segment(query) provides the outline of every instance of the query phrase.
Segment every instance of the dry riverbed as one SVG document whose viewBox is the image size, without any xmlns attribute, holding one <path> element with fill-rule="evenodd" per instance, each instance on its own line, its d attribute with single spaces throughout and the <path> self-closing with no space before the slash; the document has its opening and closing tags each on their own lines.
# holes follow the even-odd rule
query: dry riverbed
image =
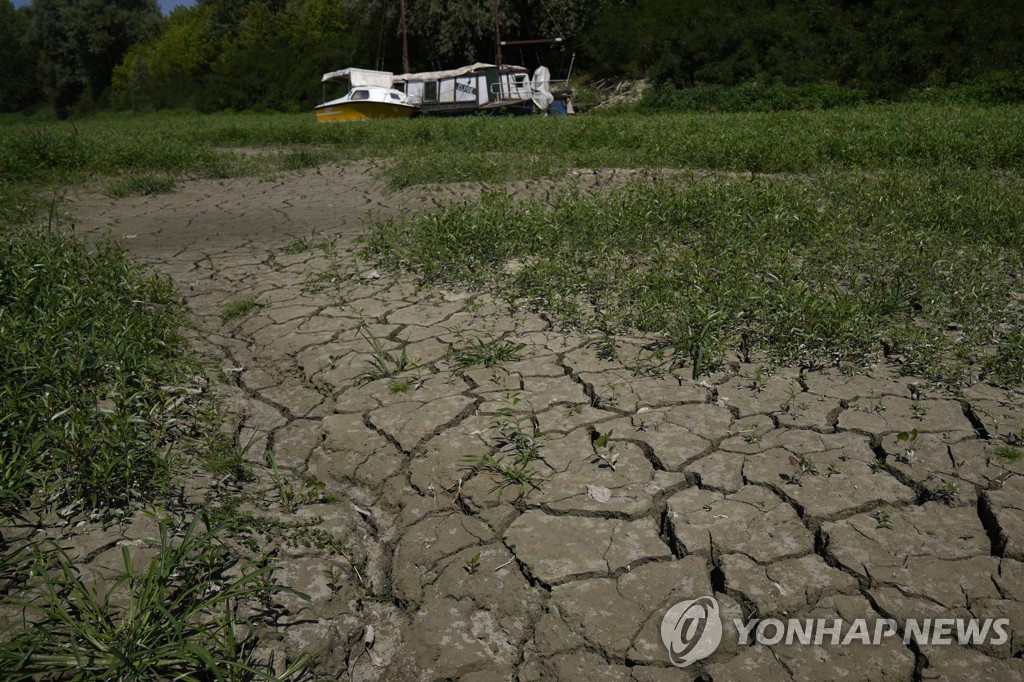
<svg viewBox="0 0 1024 682">
<path fill-rule="evenodd" d="M 1024 461 L 998 456 L 996 447 L 1024 434 L 1024 396 L 979 384 L 954 397 L 882 364 L 855 376 L 736 364 L 695 381 L 687 370 L 635 372 L 646 339 L 623 339 L 618 360 L 603 359 L 585 336 L 555 330 L 548 320 L 476 292 L 418 288 L 410 277 L 360 262 L 355 253 L 365 211 L 387 215 L 480 191 L 475 185 L 387 192 L 372 162 L 279 176 L 184 183 L 173 194 L 117 199 L 85 192 L 68 199 L 77 230 L 122 236 L 133 253 L 173 279 L 196 321 L 195 349 L 210 361 L 211 388 L 231 406 L 231 424 L 254 475 L 229 485 L 197 470 L 184 491 L 188 505 L 211 505 L 231 495 L 261 526 L 234 549 L 251 560 L 273 559 L 278 580 L 310 596 L 280 595 L 262 636 L 279 661 L 315 649 L 316 671 L 326 679 L 385 680 L 786 680 L 1024 679 Z M 751 617 L 844 619 L 1008 618 L 1010 638 L 999 645 L 917 645 L 892 636 L 879 645 L 740 645 L 736 625 Z M 672 667 L 661 633 L 663 615 L 676 602 L 714 595 L 726 627 L 718 651 L 686 668 Z M 153 525 L 141 516 L 106 530 L 88 523 L 63 529 L 74 555 L 97 573 L 120 564 L 121 545 L 153 536 Z M 509 437 L 537 448 L 523 496 L 500 475 L 480 470 L 479 457 Z M 369 382 L 374 338 L 384 359 L 397 364 L 403 350 L 419 367 Z M 469 361 L 476 338 L 509 354 L 489 368 Z M 580 176 L 594 188 L 627 176 L 610 171 Z M 250 299 L 255 306 L 232 320 L 223 315 L 230 303 Z M 543 182 L 510 185 L 512 192 L 536 192 Z"/>
</svg>

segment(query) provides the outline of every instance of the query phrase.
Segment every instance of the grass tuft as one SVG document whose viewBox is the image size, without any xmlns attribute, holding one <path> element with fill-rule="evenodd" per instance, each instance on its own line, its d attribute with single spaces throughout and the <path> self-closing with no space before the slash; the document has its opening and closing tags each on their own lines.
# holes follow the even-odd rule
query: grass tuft
<svg viewBox="0 0 1024 682">
<path fill-rule="evenodd" d="M 241 298 L 233 300 L 227 304 L 221 314 L 223 320 L 233 320 L 245 316 L 254 309 L 258 305 L 254 299 L 250 298 Z"/>
<path fill-rule="evenodd" d="M 179 540 L 171 535 L 171 519 L 161 519 L 157 555 L 143 568 L 134 566 L 128 547 L 123 547 L 124 569 L 105 591 L 84 582 L 61 549 L 37 554 L 32 572 L 39 577 L 19 598 L 25 614 L 24 628 L 12 638 L 0 643 L 0 665 L 12 680 L 53 679 L 174 679 L 186 680 L 268 678 L 261 664 L 252 657 L 256 640 L 251 622 L 239 615 L 243 604 L 256 605 L 277 593 L 288 592 L 307 599 L 306 595 L 273 585 L 270 567 L 239 573 L 218 540 L 219 528 L 201 531 L 198 519 L 192 521 Z M 303 655 L 275 679 L 286 679 L 300 673 L 309 658 Z"/>
</svg>

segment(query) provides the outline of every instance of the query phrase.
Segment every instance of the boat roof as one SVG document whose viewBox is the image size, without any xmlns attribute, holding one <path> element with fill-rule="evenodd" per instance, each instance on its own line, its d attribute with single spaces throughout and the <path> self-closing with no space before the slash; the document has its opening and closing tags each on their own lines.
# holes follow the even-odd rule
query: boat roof
<svg viewBox="0 0 1024 682">
<path fill-rule="evenodd" d="M 423 81 L 464 76 L 469 75 L 495 67 L 495 64 L 483 63 L 479 62 L 467 66 L 455 69 L 426 72 L 411 73 L 394 75 L 392 78 L 393 82 Z M 528 70 L 524 67 L 512 65 L 502 65 L 502 71 L 521 71 L 528 74 Z"/>
<path fill-rule="evenodd" d="M 373 86 L 388 88 L 392 87 L 393 72 L 389 72 L 355 68 L 347 68 L 342 70 L 326 73 L 322 76 L 322 82 L 349 81 L 352 87 Z"/>
</svg>

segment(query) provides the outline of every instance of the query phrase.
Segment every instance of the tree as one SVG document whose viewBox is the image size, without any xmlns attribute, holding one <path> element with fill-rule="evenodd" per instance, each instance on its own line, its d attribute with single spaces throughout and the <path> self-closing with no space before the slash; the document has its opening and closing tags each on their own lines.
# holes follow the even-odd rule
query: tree
<svg viewBox="0 0 1024 682">
<path fill-rule="evenodd" d="M 160 29 L 161 15 L 155 0 L 34 0 L 33 7 L 36 40 L 42 56 L 44 82 L 57 115 L 65 118 L 75 103 L 84 98 L 94 101 L 100 100 L 110 86 L 113 71 L 133 44 L 153 35 Z"/>
<path fill-rule="evenodd" d="M 360 36 L 349 29 L 349 12 L 338 0 L 290 0 L 286 2 L 258 0 L 203 0 L 194 6 L 176 8 L 167 19 L 160 34 L 133 47 L 115 71 L 113 101 L 116 106 L 133 108 L 194 107 L 204 111 L 224 109 L 308 109 L 317 103 L 321 73 L 352 63 L 360 49 L 368 53 L 371 48 L 360 43 Z"/>
<path fill-rule="evenodd" d="M 39 89 L 34 52 L 28 40 L 31 19 L 26 9 L 15 10 L 10 0 L 0 0 L 0 64 L 4 64 L 5 72 L 4 77 L 0 81 L 0 111 L 7 112 L 18 111 L 39 101 L 42 95 Z"/>
<path fill-rule="evenodd" d="M 406 5 L 406 22 L 413 68 L 445 68 L 477 61 L 493 62 L 496 56 L 494 0 L 407 0 Z M 502 39 L 509 40 L 525 38 L 573 38 L 592 15 L 595 4 L 584 0 L 502 0 L 497 2 L 498 18 Z M 374 35 L 388 38 L 385 45 L 376 45 L 378 58 L 385 57 L 385 67 L 402 63 L 394 55 L 400 33 L 397 1 L 393 0 L 350 0 L 352 17 L 361 17 L 361 29 Z"/>
</svg>

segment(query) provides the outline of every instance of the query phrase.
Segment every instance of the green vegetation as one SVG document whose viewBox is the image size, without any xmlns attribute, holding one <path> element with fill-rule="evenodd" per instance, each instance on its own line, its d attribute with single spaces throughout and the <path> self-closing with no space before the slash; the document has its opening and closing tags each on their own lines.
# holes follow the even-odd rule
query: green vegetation
<svg viewBox="0 0 1024 682">
<path fill-rule="evenodd" d="M 512 300 L 525 297 L 570 323 L 607 333 L 629 328 L 664 334 L 666 345 L 697 374 L 716 366 L 731 351 L 745 358 L 763 352 L 775 361 L 810 365 L 859 364 L 883 353 L 901 360 L 905 370 L 957 385 L 974 369 L 992 383 L 1010 386 L 1024 382 L 1020 305 L 1007 292 L 1020 291 L 1024 246 L 1019 226 L 1024 221 L 1023 138 L 988 116 L 998 110 L 918 105 L 764 114 L 614 116 L 585 119 L 587 127 L 553 136 L 548 148 L 564 162 L 587 166 L 655 164 L 692 170 L 675 174 L 655 173 L 595 197 L 569 188 L 547 203 L 495 193 L 433 212 L 381 221 L 366 240 L 367 251 L 388 266 L 412 267 L 426 280 L 500 285 Z M 391 172 L 398 178 L 456 175 L 479 159 L 479 153 L 440 154 L 421 162 L 403 155 Z M 499 147 L 490 153 L 497 175 L 530 172 L 521 155 L 503 154 Z M 543 120 L 530 131 L 511 135 L 527 153 Z M 471 136 L 483 130 L 486 122 L 468 120 L 462 130 Z M 514 276 L 504 272 L 510 260 L 525 264 Z M 1006 117 L 1019 117 L 1019 109 L 999 108 Z M 501 123 L 502 130 L 519 132 L 516 122 Z"/>
<path fill-rule="evenodd" d="M 0 206 L 16 214 L 33 201 L 27 187 L 106 174 L 215 175 L 275 172 L 289 156 L 280 149 L 299 144 L 323 161 L 389 156 L 395 160 L 380 168 L 394 186 L 464 180 L 497 181 L 561 173 L 572 167 L 682 168 L 681 174 L 638 182 L 601 198 L 566 191 L 549 206 L 492 195 L 479 202 L 379 225 L 366 245 L 385 262 L 410 264 L 432 281 L 443 278 L 478 283 L 504 279 L 508 290 L 608 335 L 626 327 L 666 334 L 666 344 L 700 373 L 734 350 L 744 356 L 760 351 L 786 362 L 853 364 L 883 351 L 905 361 L 906 370 L 956 383 L 975 365 L 989 382 L 1015 386 L 1024 374 L 1024 337 L 1011 292 L 1019 290 L 1021 191 L 1020 169 L 1024 163 L 1024 113 L 1020 108 L 921 103 L 808 111 L 706 114 L 624 113 L 566 119 L 488 119 L 381 121 L 371 126 L 316 125 L 308 115 L 196 115 L 100 116 L 75 124 L 43 125 L 0 119 L 9 143 L 0 149 Z M 499 274 L 513 258 L 528 265 L 510 279 Z M 323 247 L 312 237 L 297 239 L 288 251 Z M 264 147 L 264 155 L 234 155 L 235 146 Z M 389 365 L 382 377 L 403 371 Z"/>
<path fill-rule="evenodd" d="M 590 22 L 580 37 L 581 61 L 593 76 L 645 76 L 682 86 L 709 84 L 729 86 L 751 84 L 798 86 L 828 83 L 863 90 L 876 97 L 899 97 L 909 89 L 975 81 L 1000 70 L 1019 69 L 1024 48 L 1016 33 L 1024 20 L 1024 7 L 973 0 L 936 0 L 925 4 L 908 0 L 872 0 L 856 2 L 830 2 L 816 0 L 604 0 L 594 3 Z"/>
<path fill-rule="evenodd" d="M 359 328 L 359 334 L 371 345 L 371 353 L 367 362 L 368 367 L 357 376 L 361 383 L 366 383 L 385 378 L 397 378 L 404 373 L 417 369 L 418 363 L 410 359 L 407 354 L 405 345 L 402 346 L 400 353 L 396 356 L 385 350 L 382 342 L 365 325 Z M 396 387 L 401 387 L 391 382 L 388 389 L 396 393 Z"/>
<path fill-rule="evenodd" d="M 311 115 L 199 115 L 180 113 L 99 116 L 77 122 L 44 124 L 0 116 L 4 145 L 0 146 L 0 184 L 74 182 L 91 177 L 126 173 L 220 177 L 283 171 L 291 156 L 280 148 L 298 144 L 316 149 L 318 162 L 390 157 L 395 161 L 383 171 L 394 186 L 470 180 L 496 181 L 557 174 L 571 168 L 618 167 L 687 168 L 759 173 L 808 172 L 838 168 L 869 170 L 950 168 L 1018 171 L 1024 164 L 1024 109 L 1010 106 L 989 107 L 916 103 L 812 111 L 706 114 L 657 113 L 641 116 L 628 113 L 569 118 L 490 118 L 382 120 L 369 125 L 317 125 Z M 266 154 L 236 154 L 235 147 L 263 148 Z"/>
<path fill-rule="evenodd" d="M 1011 446 L 1003 444 L 1004 445 L 998 445 L 995 449 L 995 455 L 1005 462 L 1015 462 L 1023 457 L 1024 457 L 1024 450 Z"/>
<path fill-rule="evenodd" d="M 243 451 L 217 429 L 216 409 L 195 385 L 199 367 L 190 360 L 180 327 L 188 322 L 169 280 L 152 274 L 130 260 L 118 242 L 82 238 L 63 227 L 56 198 L 67 182 L 81 182 L 98 175 L 128 178 L 107 188 L 114 194 L 161 191 L 181 173 L 216 173 L 222 154 L 209 148 L 198 150 L 185 134 L 172 141 L 139 129 L 128 135 L 108 122 L 80 133 L 73 125 L 41 126 L 11 121 L 2 121 L 4 143 L 0 149 L 0 515 L 3 519 L 88 518 L 97 521 L 133 516 L 141 506 L 176 499 L 182 471 L 192 458 L 220 474 L 244 477 Z M 113 581 L 92 585 L 60 550 L 11 540 L 0 544 L 0 585 L 9 628 L 0 647 L 0 668 L 20 674 L 16 679 L 239 678 L 267 677 L 266 662 L 252 660 L 257 638 L 244 613 L 281 590 L 271 584 L 268 567 L 238 572 L 217 539 L 218 529 L 200 532 L 194 522 L 180 538 L 163 527 L 156 555 L 146 568 L 127 565 Z"/>
<path fill-rule="evenodd" d="M 335 250 L 337 243 L 337 236 L 324 237 L 318 241 L 315 232 L 308 237 L 300 236 L 294 237 L 281 251 L 286 255 L 298 255 L 316 249 L 321 251 L 326 254 L 330 254 Z"/>
<path fill-rule="evenodd" d="M 224 320 L 233 320 L 244 316 L 254 309 L 258 305 L 254 299 L 250 298 L 239 298 L 231 301 L 227 304 L 221 314 Z"/>
<path fill-rule="evenodd" d="M 4 376 L 0 391 L 0 511 L 6 514 L 51 503 L 83 503 L 89 507 L 118 507 L 165 491 L 174 472 L 175 458 L 166 445 L 174 419 L 183 415 L 181 403 L 174 400 L 174 388 L 188 381 L 192 367 L 184 358 L 185 344 L 177 329 L 185 318 L 173 301 L 174 292 L 168 280 L 143 273 L 114 242 L 102 242 L 92 247 L 73 235 L 41 225 L 9 226 L 0 231 L 0 364 Z"/>
<path fill-rule="evenodd" d="M 567 190 L 549 205 L 493 194 L 431 213 L 384 221 L 367 240 L 367 248 L 387 265 L 409 263 L 428 282 L 450 279 L 473 284 L 498 283 L 512 299 L 525 297 L 559 314 L 564 322 L 600 329 L 634 328 L 644 332 L 663 332 L 676 357 L 690 362 L 695 375 L 718 364 L 729 349 L 746 358 L 763 351 L 775 361 L 810 365 L 860 363 L 883 352 L 903 359 L 905 370 L 957 384 L 979 363 L 988 382 L 1016 386 L 1024 381 L 1019 369 L 1021 309 L 1006 294 L 1021 289 L 1024 266 L 1024 240 L 1018 228 L 1024 218 L 1024 185 L 1020 178 L 983 171 L 944 172 L 882 171 L 871 174 L 823 172 L 813 176 L 773 175 L 758 178 L 696 174 L 634 183 L 596 197 Z M 511 277 L 503 274 L 503 265 L 514 258 L 529 265 Z"/>
<path fill-rule="evenodd" d="M 170 497 L 187 451 L 199 449 L 200 459 L 226 472 L 241 471 L 240 454 L 215 432 L 189 388 L 196 368 L 187 358 L 185 341 L 177 330 L 185 321 L 168 280 L 145 273 L 111 240 L 93 244 L 44 222 L 19 223 L 11 218 L 32 213 L 32 201 L 21 204 L 5 196 L 0 227 L 0 477 L 0 518 L 41 518 L 54 510 L 129 514 L 142 505 Z M 178 538 L 166 518 L 161 521 L 157 553 L 144 569 L 132 565 L 125 546 L 123 572 L 99 586 L 86 582 L 61 549 L 18 542 L 0 543 L 0 573 L 4 608 L 18 607 L 25 616 L 20 628 L 12 618 L 0 649 L 0 668 L 16 672 L 12 679 L 238 679 L 252 675 L 267 678 L 263 663 L 252 660 L 256 639 L 250 622 L 238 614 L 243 602 L 266 600 L 284 589 L 272 585 L 269 567 L 227 575 L 234 564 L 217 540 L 218 528 L 201 531 L 196 517 Z M 305 666 L 302 657 L 283 676 L 288 677 Z"/>
<path fill-rule="evenodd" d="M 219 543 L 220 527 L 201 531 L 198 518 L 186 528 L 181 539 L 172 537 L 171 519 L 161 519 L 158 552 L 143 570 L 133 564 L 128 546 L 123 548 L 124 569 L 106 589 L 85 583 L 60 549 L 36 554 L 30 570 L 40 578 L 22 598 L 22 605 L 32 617 L 32 625 L 0 644 L 0 665 L 12 680 L 57 679 L 80 680 L 109 679 L 178 679 L 187 680 L 267 678 L 262 664 L 252 659 L 254 639 L 251 623 L 238 615 L 239 601 L 267 599 L 273 593 L 286 592 L 306 596 L 272 584 L 272 568 L 259 568 L 229 579 L 224 576 L 235 565 Z M 295 660 L 277 680 L 292 677 L 306 665 L 308 655 Z"/>
<path fill-rule="evenodd" d="M 452 363 L 456 369 L 462 369 L 474 366 L 481 366 L 487 368 L 497 367 L 504 363 L 520 359 L 519 353 L 526 345 L 522 343 L 514 343 L 506 339 L 505 335 L 497 337 L 486 340 L 480 339 L 471 340 L 460 346 L 452 348 L 450 354 Z"/>
<path fill-rule="evenodd" d="M 519 501 L 531 490 L 540 490 L 541 478 L 533 465 L 534 461 L 543 460 L 539 439 L 544 436 L 534 416 L 516 412 L 522 397 L 517 393 L 513 393 L 500 400 L 501 406 L 491 420 L 492 426 L 498 430 L 499 434 L 495 441 L 493 450 L 479 455 L 470 455 L 465 458 L 465 465 L 474 471 L 488 474 L 493 481 L 489 493 L 498 493 L 496 498 L 499 503 L 506 489 L 512 488 L 516 489 L 515 503 Z"/>
<path fill-rule="evenodd" d="M 1024 45 L 1019 38 L 1024 12 L 1020 3 L 995 3 L 985 0 L 866 0 L 855 2 L 812 0 L 523 0 L 496 4 L 503 39 L 563 38 L 559 44 L 504 48 L 504 62 L 550 66 L 555 79 L 565 77 L 572 61 L 575 75 L 592 78 L 647 78 L 673 87 L 657 98 L 658 106 L 727 110 L 833 106 L 867 99 L 948 96 L 986 102 L 1020 102 L 1024 96 Z M 322 97 L 320 74 L 352 65 L 402 71 L 402 41 L 397 4 L 388 0 L 205 0 L 162 17 L 155 3 L 145 0 L 33 0 L 30 6 L 15 10 L 9 0 L 0 0 L 0 53 L 10 75 L 0 87 L 0 111 L 17 111 L 46 102 L 60 118 L 111 108 L 145 111 L 157 109 L 307 111 Z M 474 0 L 418 0 L 405 5 L 411 69 L 425 70 L 496 59 L 495 22 L 491 5 Z"/>
</svg>

